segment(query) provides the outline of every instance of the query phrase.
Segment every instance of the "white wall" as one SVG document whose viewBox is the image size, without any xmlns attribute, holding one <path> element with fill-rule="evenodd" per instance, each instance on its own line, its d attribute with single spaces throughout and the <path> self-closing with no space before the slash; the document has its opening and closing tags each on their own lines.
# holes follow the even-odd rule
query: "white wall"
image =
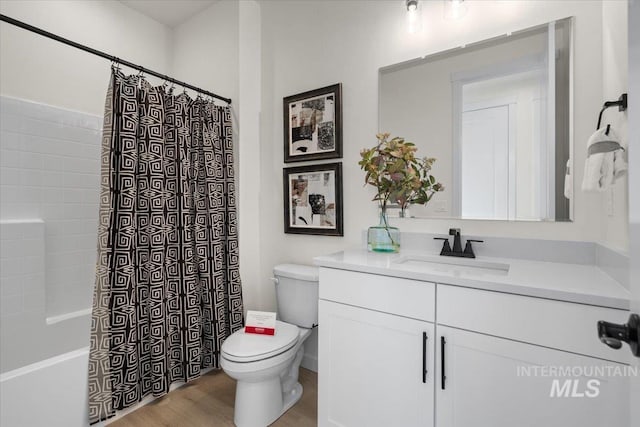
<svg viewBox="0 0 640 427">
<path fill-rule="evenodd" d="M 620 95 L 628 91 L 628 38 L 627 1 L 603 1 L 602 6 L 603 32 L 603 95 L 602 102 L 610 100 L 617 100 Z M 609 191 L 601 195 L 602 204 L 603 230 L 601 241 L 605 245 L 618 250 L 627 251 L 629 247 L 628 194 L 628 177 L 624 176 L 616 182 L 615 186 Z M 622 113 L 611 107 L 603 116 L 603 124 L 610 123 L 621 138 L 624 145 L 629 143 L 628 134 L 628 117 L 627 112 Z"/>
<path fill-rule="evenodd" d="M 271 266 L 281 262 L 311 263 L 313 256 L 361 245 L 361 231 L 376 221 L 376 205 L 370 201 L 373 191 L 362 187 L 363 175 L 357 164 L 360 149 L 374 144 L 377 125 L 378 68 L 457 46 L 570 16 L 575 16 L 575 60 L 574 137 L 576 142 L 575 161 L 576 177 L 581 178 L 584 167 L 586 141 L 592 132 L 602 100 L 602 4 L 594 1 L 470 2 L 467 15 L 459 21 L 443 21 L 442 2 L 427 2 L 423 8 L 424 32 L 411 35 L 406 32 L 403 6 L 399 1 L 360 2 L 356 1 L 327 2 L 317 1 L 270 1 L 261 3 L 263 15 L 263 97 L 261 155 L 261 234 L 262 272 L 261 285 L 272 289 L 269 279 Z M 282 150 L 282 97 L 338 82 L 343 83 L 344 145 L 344 194 L 345 238 L 285 235 L 282 228 L 282 170 L 284 166 Z M 402 231 L 444 232 L 451 226 L 460 226 L 465 234 L 593 241 L 600 241 L 602 234 L 600 196 L 576 192 L 574 223 L 539 223 L 438 220 L 396 220 Z M 265 308 L 273 307 L 273 296 L 263 302 Z"/>
<path fill-rule="evenodd" d="M 234 110 L 237 110 L 239 85 L 238 76 L 239 38 L 238 32 L 239 4 L 234 1 L 219 1 L 173 29 L 172 49 L 170 54 L 171 72 L 177 79 L 187 81 L 193 85 L 207 89 L 221 95 L 232 99 Z"/>
<path fill-rule="evenodd" d="M 103 116 L 104 100 L 109 80 L 110 70 L 108 61 L 10 25 L 6 23 L 0 23 L 0 94 L 30 100 L 54 106 Z M 76 1 L 42 0 L 24 1 L 10 0 L 0 2 L 0 13 L 42 28 L 59 35 L 158 71 L 168 70 L 170 65 L 171 29 L 125 6 L 117 1 Z"/>
<path fill-rule="evenodd" d="M 241 1 L 239 8 L 239 97 L 240 107 L 236 107 L 238 111 L 239 127 L 238 156 L 239 186 L 239 234 L 241 275 L 243 283 L 243 296 L 245 309 L 260 307 L 263 298 L 260 283 L 261 262 L 260 227 L 260 199 L 258 195 L 260 188 L 259 182 L 261 165 L 260 148 L 261 72 L 261 16 L 259 3 L 255 1 Z"/>
</svg>

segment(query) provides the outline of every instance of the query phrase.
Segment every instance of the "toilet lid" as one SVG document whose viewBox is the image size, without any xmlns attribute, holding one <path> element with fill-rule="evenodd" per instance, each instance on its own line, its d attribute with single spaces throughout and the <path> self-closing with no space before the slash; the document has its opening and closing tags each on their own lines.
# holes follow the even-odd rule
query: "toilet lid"
<svg viewBox="0 0 640 427">
<path fill-rule="evenodd" d="M 244 328 L 234 333 L 228 338 L 224 342 L 221 349 L 224 357 L 231 361 L 242 362 L 250 362 L 265 359 L 282 353 L 295 345 L 299 335 L 299 330 L 297 326 L 276 320 L 275 334 L 273 336 L 249 333 L 244 333 Z"/>
</svg>

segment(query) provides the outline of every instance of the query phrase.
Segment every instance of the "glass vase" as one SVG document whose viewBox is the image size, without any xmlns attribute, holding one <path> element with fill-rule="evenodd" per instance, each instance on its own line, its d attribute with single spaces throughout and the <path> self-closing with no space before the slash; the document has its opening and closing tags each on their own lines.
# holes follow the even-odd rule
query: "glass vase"
<svg viewBox="0 0 640 427">
<path fill-rule="evenodd" d="M 389 224 L 386 209 L 381 209 L 379 223 L 377 226 L 369 227 L 368 232 L 367 247 L 369 251 L 374 252 L 394 253 L 399 252 L 400 246 L 400 230 L 396 227 L 390 226 Z"/>
</svg>

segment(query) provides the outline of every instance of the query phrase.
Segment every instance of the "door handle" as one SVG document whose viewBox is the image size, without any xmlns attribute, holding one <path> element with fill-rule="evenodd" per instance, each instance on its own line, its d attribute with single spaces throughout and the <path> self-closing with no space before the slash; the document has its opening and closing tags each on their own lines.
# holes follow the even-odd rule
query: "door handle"
<svg viewBox="0 0 640 427">
<path fill-rule="evenodd" d="M 617 324 L 604 321 L 599 321 L 597 327 L 599 339 L 605 344 L 614 349 L 620 349 L 622 346 L 622 342 L 628 343 L 634 356 L 640 357 L 640 346 L 639 342 L 640 330 L 640 316 L 637 314 L 631 314 L 627 323 L 625 324 Z"/>
<path fill-rule="evenodd" d="M 446 375 L 445 374 L 445 348 L 446 340 L 444 336 L 441 336 L 441 390 L 445 390 Z"/>
<path fill-rule="evenodd" d="M 423 332 L 423 337 L 422 358 L 422 382 L 426 384 L 428 370 L 427 367 L 427 347 L 428 337 L 426 332 Z"/>
</svg>

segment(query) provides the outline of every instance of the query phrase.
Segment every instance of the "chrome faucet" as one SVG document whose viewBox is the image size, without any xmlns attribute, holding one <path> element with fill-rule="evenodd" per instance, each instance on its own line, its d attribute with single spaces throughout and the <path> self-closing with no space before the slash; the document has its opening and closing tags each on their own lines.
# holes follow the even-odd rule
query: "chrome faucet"
<svg viewBox="0 0 640 427">
<path fill-rule="evenodd" d="M 442 249 L 440 253 L 441 256 L 451 256 L 458 257 L 475 258 L 475 255 L 473 251 L 472 242 L 480 243 L 484 241 L 482 240 L 467 239 L 464 251 L 462 249 L 460 229 L 458 228 L 453 228 L 449 229 L 449 235 L 454 236 L 453 250 L 450 245 L 449 238 L 433 238 L 436 240 L 444 240 Z"/>
</svg>

